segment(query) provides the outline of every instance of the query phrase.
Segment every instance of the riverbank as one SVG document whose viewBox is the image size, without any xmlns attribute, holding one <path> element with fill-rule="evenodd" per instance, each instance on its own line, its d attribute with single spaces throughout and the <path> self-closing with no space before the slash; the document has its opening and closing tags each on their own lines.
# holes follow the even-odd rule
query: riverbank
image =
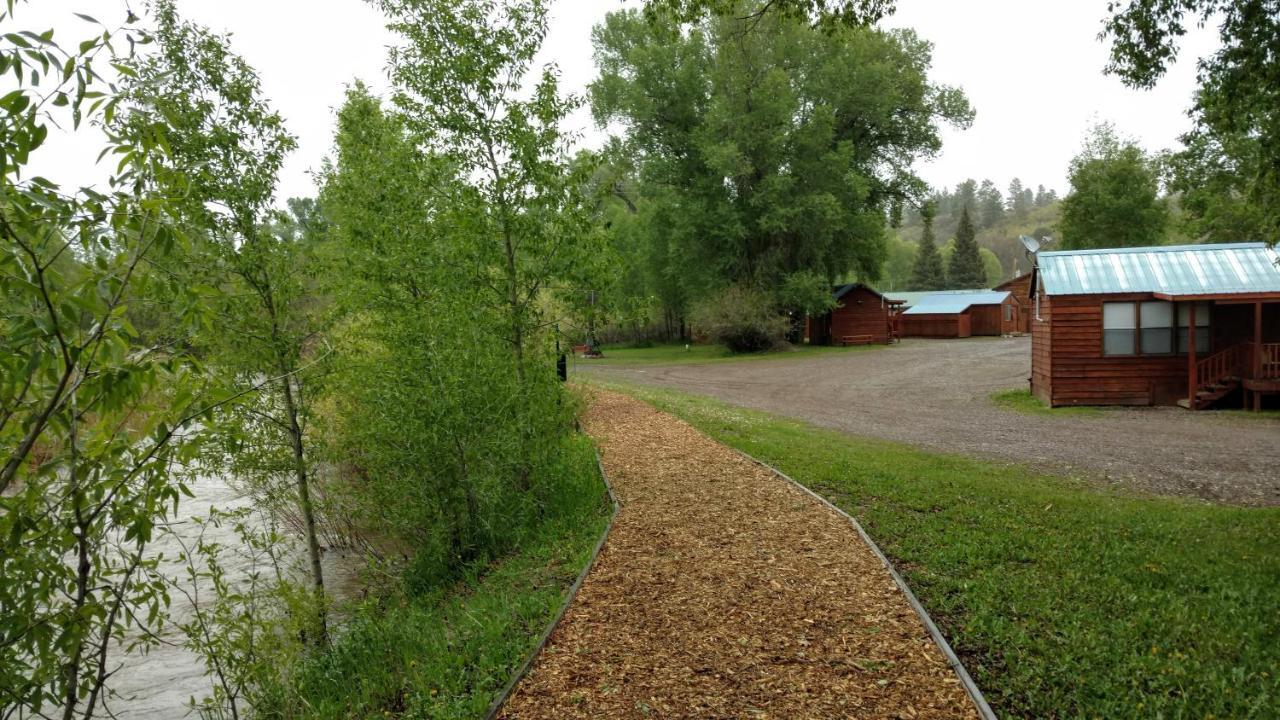
<svg viewBox="0 0 1280 720">
<path fill-rule="evenodd" d="M 267 683 L 256 715 L 261 718 L 334 718 L 394 716 L 468 719 L 480 717 L 534 647 L 541 633 L 556 614 L 605 527 L 611 510 L 590 441 L 580 436 L 567 446 L 563 467 L 569 474 L 543 523 L 534 527 L 508 556 L 469 566 L 455 583 L 421 592 L 402 584 L 354 608 L 331 649 Z"/>
</svg>

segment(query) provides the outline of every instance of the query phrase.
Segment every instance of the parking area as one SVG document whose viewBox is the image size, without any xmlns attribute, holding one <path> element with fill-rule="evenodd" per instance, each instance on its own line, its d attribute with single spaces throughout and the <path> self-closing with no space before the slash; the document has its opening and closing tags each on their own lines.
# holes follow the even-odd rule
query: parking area
<svg viewBox="0 0 1280 720">
<path fill-rule="evenodd" d="M 932 450 L 1032 464 L 1036 468 L 1145 491 L 1244 505 L 1280 505 L 1280 419 L 1209 411 L 1193 413 L 1179 408 L 1115 408 L 1092 414 L 1028 414 L 997 406 L 989 399 L 992 392 L 1026 387 L 1030 360 L 1029 337 L 952 340 L 908 340 L 880 351 L 834 354 L 755 362 L 635 366 L 588 365 L 582 372 L 599 378 L 670 388 L 711 396 L 737 405 L 771 412 L 854 434 L 904 442 Z"/>
</svg>

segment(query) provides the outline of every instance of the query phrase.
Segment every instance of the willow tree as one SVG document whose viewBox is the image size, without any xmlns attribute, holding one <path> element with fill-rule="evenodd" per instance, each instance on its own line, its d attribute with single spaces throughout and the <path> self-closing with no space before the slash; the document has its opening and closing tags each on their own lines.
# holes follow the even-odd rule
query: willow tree
<svg viewBox="0 0 1280 720">
<path fill-rule="evenodd" d="M 894 204 L 921 197 L 925 185 L 911 172 L 912 163 L 940 150 L 939 124 L 967 125 L 973 114 L 961 91 L 929 82 L 931 46 L 908 30 L 885 31 L 840 25 L 819 31 L 804 19 L 772 12 L 744 21 L 741 12 L 681 24 L 665 14 L 646 19 L 638 10 L 611 13 L 592 33 L 600 75 L 589 87 L 593 113 L 600 126 L 621 125 L 639 156 L 640 193 L 651 203 L 660 203 L 671 227 L 687 230 L 672 238 L 681 245 L 670 273 L 699 277 L 702 287 L 741 282 L 774 289 L 796 271 L 836 277 L 852 273 L 875 279 L 885 258 L 885 220 Z M 744 3 L 742 9 L 760 8 L 764 3 Z"/>
<path fill-rule="evenodd" d="M 553 365 L 547 361 L 548 321 L 543 314 L 543 295 L 558 286 L 584 283 L 579 273 L 599 248 L 585 191 L 591 164 L 573 161 L 570 137 L 560 126 L 581 101 L 561 93 L 555 67 L 534 68 L 534 59 L 547 32 L 547 8 L 544 0 L 378 0 L 374 3 L 391 17 L 390 28 L 402 36 L 404 44 L 392 50 L 390 65 L 396 104 L 422 152 L 442 158 L 456 167 L 460 181 L 452 187 L 453 196 L 440 206 L 450 227 L 451 257 L 474 285 L 486 291 L 482 302 L 503 314 L 499 335 L 513 354 L 513 371 L 524 394 L 538 384 L 530 375 L 553 373 Z M 520 486 L 529 486 L 528 464 L 517 474 Z"/>
<path fill-rule="evenodd" d="M 324 584 L 313 487 L 316 468 L 307 431 L 313 380 L 323 355 L 316 303 L 306 290 L 309 246 L 271 228 L 272 203 L 279 168 L 296 142 L 263 97 L 255 71 L 232 50 L 228 39 L 180 18 L 171 0 L 162 0 L 154 5 L 156 52 L 131 66 L 126 109 L 115 124 L 122 129 L 154 122 L 165 123 L 169 169 L 188 178 L 188 190 L 178 207 L 189 230 L 199 238 L 201 265 L 171 269 L 175 275 L 220 289 L 208 300 L 216 318 L 198 339 L 229 394 L 242 399 L 226 408 L 208 428 L 221 439 L 221 469 L 233 473 L 275 511 L 295 517 L 308 547 L 309 572 L 317 607 L 311 640 L 325 642 Z"/>
<path fill-rule="evenodd" d="M 203 372 L 183 341 L 145 336 L 129 319 L 139 306 L 163 307 L 176 326 L 197 326 L 207 318 L 201 294 L 155 269 L 188 260 L 191 248 L 173 198 L 189 192 L 188 177 L 168 170 L 165 123 L 141 122 L 106 137 L 101 154 L 114 158 L 107 182 L 95 188 L 66 189 L 29 171 L 39 152 L 73 154 L 75 145 L 50 127 L 79 132 L 91 124 L 110 124 L 125 99 L 96 70 L 117 63 L 125 76 L 148 34 L 131 12 L 121 25 L 105 25 L 86 15 L 84 42 L 60 44 L 53 32 L 21 27 L 24 4 L 11 2 L 0 16 L 0 63 L 10 87 L 0 102 L 0 579 L 0 716 L 86 718 L 103 713 L 122 644 L 149 646 L 168 612 L 165 589 L 147 578 L 158 562 L 151 547 L 158 528 L 173 516 L 186 489 L 176 468 L 193 459 L 186 439 L 195 421 L 205 419 L 216 401 L 204 396 Z"/>
</svg>

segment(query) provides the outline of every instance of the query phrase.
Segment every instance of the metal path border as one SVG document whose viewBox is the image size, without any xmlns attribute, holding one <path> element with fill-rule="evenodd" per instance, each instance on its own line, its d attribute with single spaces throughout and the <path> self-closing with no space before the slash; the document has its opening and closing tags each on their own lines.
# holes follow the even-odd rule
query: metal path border
<svg viewBox="0 0 1280 720">
<path fill-rule="evenodd" d="M 983 720 L 999 720 L 980 690 L 926 610 L 884 553 L 853 516 L 838 507 L 824 497 L 772 466 L 743 451 L 726 445 L 751 462 L 764 468 L 783 479 L 846 519 L 855 528 L 862 539 L 883 564 L 918 616 L 966 690 Z"/>
<path fill-rule="evenodd" d="M 620 509 L 620 505 L 605 471 L 598 447 L 595 452 L 598 469 L 612 507 L 612 512 L 605 528 L 595 545 L 587 562 L 571 586 L 567 595 L 555 617 L 546 627 L 533 651 L 528 655 L 510 679 L 499 695 L 490 705 L 485 715 L 485 720 L 494 720 L 497 716 L 521 680 L 526 676 L 549 641 L 552 634 L 562 620 L 588 574 L 593 567 L 609 535 Z"/>
</svg>

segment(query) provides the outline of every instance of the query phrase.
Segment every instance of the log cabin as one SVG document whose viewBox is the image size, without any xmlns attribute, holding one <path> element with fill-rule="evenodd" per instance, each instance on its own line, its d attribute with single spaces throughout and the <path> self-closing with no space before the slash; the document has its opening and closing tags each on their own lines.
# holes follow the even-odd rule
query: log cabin
<svg viewBox="0 0 1280 720">
<path fill-rule="evenodd" d="M 901 315 L 901 333 L 903 337 L 951 338 L 964 338 L 974 336 L 997 336 L 1017 332 L 1017 304 L 1009 292 L 967 291 L 941 291 L 927 294 L 917 299 Z"/>
<path fill-rule="evenodd" d="M 901 303 L 890 299 L 868 286 L 858 283 L 836 286 L 832 292 L 838 306 L 824 315 L 806 317 L 806 334 L 810 344 L 819 345 L 887 344 L 896 340 L 894 317 Z"/>
<path fill-rule="evenodd" d="M 1031 392 L 1050 406 L 1175 404 L 1196 410 L 1235 401 L 1259 409 L 1262 396 L 1280 391 L 1280 256 L 1262 243 L 1042 252 L 1034 257 Z"/>
<path fill-rule="evenodd" d="M 1033 276 L 1027 272 L 996 286 L 993 290 L 1009 292 L 1013 297 L 1016 307 L 1015 333 L 1026 334 L 1031 332 L 1032 304 L 1031 281 Z"/>
</svg>

